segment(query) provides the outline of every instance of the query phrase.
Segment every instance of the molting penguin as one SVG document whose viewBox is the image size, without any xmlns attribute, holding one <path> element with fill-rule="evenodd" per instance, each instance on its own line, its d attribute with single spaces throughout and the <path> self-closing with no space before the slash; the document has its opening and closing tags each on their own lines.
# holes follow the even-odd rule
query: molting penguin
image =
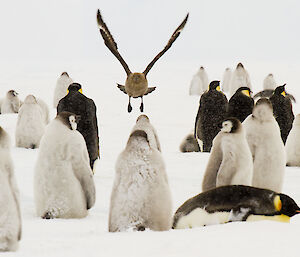
<svg viewBox="0 0 300 257">
<path fill-rule="evenodd" d="M 251 91 L 252 86 L 251 85 L 250 78 L 248 73 L 245 69 L 242 63 L 239 63 L 236 68 L 232 75 L 230 82 L 230 93 L 231 97 L 240 87 L 248 87 Z"/>
<path fill-rule="evenodd" d="M 30 148 L 34 149 L 39 147 L 40 141 L 44 133 L 46 124 L 44 115 L 43 111 L 40 106 L 37 102 L 36 98 L 32 95 L 28 95 L 25 99 L 19 111 L 18 115 L 18 119 L 16 127 L 16 135 L 15 133 L 16 145 L 18 147 Z"/>
<path fill-rule="evenodd" d="M 281 136 L 282 139 L 284 144 L 292 127 L 294 116 L 292 108 L 292 103 L 290 99 L 291 98 L 286 97 L 285 86 L 287 84 L 283 84 L 285 85 L 280 86 L 275 89 L 274 93 L 270 98 L 271 104 L 272 102 L 274 116 L 276 119 L 280 128 Z"/>
<path fill-rule="evenodd" d="M 251 95 L 252 91 L 247 87 L 240 87 L 236 92 L 230 99 L 228 105 L 227 117 L 234 117 L 238 119 L 242 122 L 247 118 L 247 116 L 251 114 L 254 105 L 254 101 Z"/>
<path fill-rule="evenodd" d="M 300 166 L 300 114 L 298 114 L 295 119 L 293 123 L 293 126 L 288 136 L 285 147 L 286 151 L 287 162 L 287 166 Z"/>
<path fill-rule="evenodd" d="M 269 189 L 278 192 L 282 191 L 283 182 L 286 162 L 284 145 L 280 136 L 280 129 L 273 115 L 273 110 L 271 102 L 265 98 L 261 98 L 257 102 L 253 110 L 253 114 L 247 117 L 247 118 L 243 123 L 246 133 L 246 137 L 253 157 L 253 175 L 252 186 L 262 188 Z"/>
<path fill-rule="evenodd" d="M 9 90 L 7 93 L 5 98 L 3 99 L 1 107 L 1 112 L 2 114 L 9 113 L 18 113 L 19 110 L 21 105 L 21 102 L 18 97 L 18 93 L 14 90 Z"/>
<path fill-rule="evenodd" d="M 95 189 L 92 172 L 89 163 L 89 158 L 85 142 L 83 137 L 76 129 L 78 121 L 76 115 L 68 112 L 62 112 L 57 115 L 55 119 L 50 122 L 41 141 L 37 161 L 35 166 L 34 181 L 34 195 L 36 211 L 38 216 L 46 219 L 57 218 L 82 218 L 86 216 L 88 211 L 95 203 Z"/>
<path fill-rule="evenodd" d="M 211 149 L 213 140 L 220 130 L 219 125 L 224 119 L 226 116 L 227 105 L 228 103 L 226 96 L 220 91 L 219 81 L 212 81 L 209 86 L 209 90 L 201 95 L 199 107 L 195 122 L 195 138 L 201 140 L 203 145 L 203 151 L 208 153 Z"/>
<path fill-rule="evenodd" d="M 198 143 L 196 139 L 193 134 L 189 134 L 189 135 L 185 137 L 185 138 L 181 144 L 180 147 L 180 151 L 183 152 L 200 152 L 200 148 Z"/>
<path fill-rule="evenodd" d="M 239 120 L 235 118 L 228 118 L 223 121 L 221 130 L 215 138 L 214 138 L 210 156 L 205 172 L 202 184 L 202 191 L 206 191 L 220 186 L 229 185 L 251 185 L 253 172 L 253 164 L 251 152 L 248 145 L 243 127 Z"/>
<path fill-rule="evenodd" d="M 172 200 L 164 163 L 161 154 L 156 148 L 152 148 L 146 132 L 142 130 L 134 130 L 131 134 L 127 143 L 125 150 L 120 154 L 116 163 L 116 170 L 111 197 L 109 216 L 109 232 L 124 231 L 129 229 L 138 230 L 144 230 L 147 228 L 158 231 L 170 230 L 172 221 Z"/>
<path fill-rule="evenodd" d="M 133 127 L 132 132 L 136 130 L 142 130 L 146 132 L 148 137 L 149 143 L 151 147 L 161 151 L 161 148 L 160 143 L 158 138 L 157 133 L 155 129 L 150 122 L 149 117 L 145 115 L 141 115 L 137 118 L 136 123 L 137 124 Z"/>
<path fill-rule="evenodd" d="M 208 84 L 208 76 L 203 66 L 201 66 L 197 73 L 194 75 L 190 85 L 189 94 L 190 95 L 200 95 L 207 90 Z"/>
<path fill-rule="evenodd" d="M 222 91 L 225 92 L 229 92 L 230 90 L 230 83 L 232 75 L 232 72 L 230 68 L 226 68 L 224 74 L 223 73 L 222 86 Z"/>
<path fill-rule="evenodd" d="M 10 149 L 10 140 L 8 135 L 4 129 L 0 126 L 0 192 L 0 200 L 1 204 L 0 215 L 1 216 L 0 223 L 0 251 L 13 251 L 17 250 L 18 246 L 18 241 L 21 239 L 22 227 L 19 199 L 19 192 L 16 183 L 14 175 L 14 170 L 13 163 L 11 158 Z"/>
<path fill-rule="evenodd" d="M 235 185 L 233 186 L 226 186 L 213 189 L 202 193 L 186 201 L 183 205 L 179 207 L 174 216 L 173 223 L 173 229 L 179 229 L 190 228 L 237 221 L 248 221 L 269 220 L 285 222 L 289 222 L 290 217 L 300 213 L 300 209 L 293 199 L 284 194 L 280 194 L 270 190 L 240 185 Z"/>
<path fill-rule="evenodd" d="M 117 58 L 123 67 L 127 75 L 127 80 L 126 78 L 125 86 L 118 84 L 118 88 L 122 91 L 129 96 L 128 112 L 132 112 L 132 107 L 130 101 L 131 101 L 131 97 L 136 98 L 141 98 L 140 110 L 142 113 L 144 109 L 143 100 L 143 96 L 148 94 L 154 91 L 156 87 L 148 87 L 148 82 L 146 77 L 148 73 L 156 62 L 172 45 L 180 34 L 184 27 L 188 19 L 188 14 L 172 35 L 167 44 L 161 52 L 152 60 L 143 73 L 138 72 L 134 73 L 131 72 L 127 64 L 119 53 L 117 45 L 115 41 L 103 19 L 99 10 L 98 9 L 97 16 L 97 20 L 100 32 L 105 44 L 116 58 Z"/>
<path fill-rule="evenodd" d="M 90 161 L 90 165 L 93 170 L 94 166 L 94 162 L 99 158 L 99 140 L 97 119 L 96 110 L 96 106 L 93 100 L 83 95 L 82 92 L 81 85 L 77 83 L 73 83 L 68 87 L 69 93 L 59 101 L 57 108 L 57 113 L 65 111 L 71 112 L 75 114 L 80 116 L 80 120 L 78 124 L 77 129 L 83 136 L 86 143 Z"/>
<path fill-rule="evenodd" d="M 73 83 L 73 81 L 69 76 L 67 72 L 63 72 L 59 78 L 58 77 L 54 93 L 53 102 L 53 107 L 56 108 L 60 100 L 61 99 L 65 96 L 66 96 L 68 92 L 67 92 L 69 85 Z"/>
</svg>

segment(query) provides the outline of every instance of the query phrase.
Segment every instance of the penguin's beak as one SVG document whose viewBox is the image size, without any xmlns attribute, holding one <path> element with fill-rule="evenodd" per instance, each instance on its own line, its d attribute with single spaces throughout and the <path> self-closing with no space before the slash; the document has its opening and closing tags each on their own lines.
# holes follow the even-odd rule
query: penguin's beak
<svg viewBox="0 0 300 257">
<path fill-rule="evenodd" d="M 296 210 L 296 214 L 299 214 L 300 212 L 300 210 Z"/>
</svg>

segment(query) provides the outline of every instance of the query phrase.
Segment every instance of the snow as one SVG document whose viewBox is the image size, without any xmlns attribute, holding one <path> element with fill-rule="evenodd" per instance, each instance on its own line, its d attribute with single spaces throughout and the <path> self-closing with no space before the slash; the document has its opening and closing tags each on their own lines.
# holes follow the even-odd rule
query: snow
<svg viewBox="0 0 300 257">
<path fill-rule="evenodd" d="M 44 0 L 7 1 L 0 10 L 0 25 L 2 36 L 0 51 L 0 99 L 11 89 L 15 89 L 23 101 L 29 93 L 41 98 L 49 105 L 51 120 L 55 117 L 55 111 L 52 107 L 54 91 L 57 79 L 63 71 L 67 71 L 74 81 L 82 84 L 84 94 L 93 99 L 97 106 L 100 137 L 100 151 L 101 159 L 96 165 L 95 181 L 97 194 L 96 203 L 86 218 L 78 220 L 43 220 L 36 217 L 33 198 L 33 173 L 38 150 L 15 148 L 14 136 L 17 114 L 0 115 L 0 125 L 10 133 L 13 145 L 12 152 L 17 182 L 20 190 L 23 225 L 23 235 L 18 251 L 14 253 L 4 253 L 3 256 L 40 257 L 81 256 L 198 256 L 245 256 L 295 257 L 299 255 L 300 215 L 292 218 L 290 224 L 265 221 L 243 223 L 239 222 L 193 229 L 162 232 L 153 231 L 108 233 L 108 212 L 116 159 L 125 146 L 132 128 L 139 114 L 140 99 L 132 101 L 133 111 L 128 115 L 127 110 L 128 98 L 116 88 L 116 83 L 124 84 L 126 75 L 120 64 L 104 45 L 96 25 L 96 9 L 100 8 L 104 18 L 118 44 L 119 49 L 132 71 L 143 71 L 147 65 L 161 49 L 189 10 L 190 18 L 184 30 L 172 47 L 155 65 L 148 75 L 149 86 L 157 86 L 156 90 L 144 98 L 145 112 L 158 133 L 172 195 L 174 212 L 184 201 L 200 192 L 203 174 L 209 157 L 209 153 L 179 153 L 179 146 L 182 140 L 193 128 L 198 108 L 199 96 L 188 96 L 190 80 L 202 64 L 211 80 L 220 80 L 226 67 L 235 68 L 240 60 L 249 73 L 254 93 L 262 89 L 263 80 L 268 73 L 273 73 L 278 84 L 287 83 L 286 89 L 300 101 L 299 78 L 300 71 L 299 56 L 300 35 L 298 31 L 299 17 L 299 2 L 294 0 L 280 1 L 197 1 L 154 0 L 150 1 L 129 0 L 125 1 Z M 300 168 L 287 167 L 283 191 L 300 204 Z M 300 104 L 294 106 L 294 114 L 300 113 Z"/>
<path fill-rule="evenodd" d="M 139 100 L 133 102 L 133 113 L 127 114 L 127 97 L 118 90 L 115 83 L 125 81 L 125 75 L 120 67 L 112 67 L 110 63 L 85 64 L 84 69 L 78 70 L 75 64 L 70 64 L 68 71 L 74 80 L 82 83 L 83 91 L 87 96 L 93 98 L 97 106 L 100 137 L 100 150 L 101 160 L 97 162 L 96 171 L 94 176 L 97 193 L 96 203 L 86 218 L 75 220 L 43 220 L 36 216 L 33 198 L 33 172 L 38 150 L 15 148 L 14 137 L 17 114 L 8 114 L 0 115 L 0 125 L 9 132 L 13 143 L 12 152 L 17 182 L 20 189 L 23 224 L 23 235 L 18 251 L 14 253 L 5 253 L 7 256 L 96 256 L 216 256 L 221 254 L 225 256 L 297 256 L 298 232 L 300 228 L 300 215 L 292 218 L 288 224 L 266 221 L 215 225 L 194 229 L 160 232 L 153 231 L 112 233 L 108 233 L 108 212 L 116 159 L 125 146 L 132 128 L 139 114 Z M 175 76 L 179 68 L 177 63 L 163 64 L 154 72 L 149 74 L 150 83 L 157 85 L 157 91 L 145 97 L 145 113 L 157 131 L 161 145 L 172 195 L 174 212 L 184 201 L 200 192 L 203 174 L 209 157 L 209 153 L 180 153 L 179 148 L 182 139 L 192 130 L 200 98 L 188 96 L 189 82 L 193 72 L 191 65 L 183 70 L 179 76 Z M 43 64 L 39 71 L 26 73 L 23 69 L 12 70 L 8 67 L 3 80 L 7 80 L 7 85 L 3 86 L 3 94 L 12 87 L 19 91 L 21 100 L 31 93 L 42 99 L 51 106 L 56 81 L 61 72 L 50 65 Z M 285 177 L 283 192 L 289 195 L 300 204 L 300 169 L 293 167 L 287 167 Z M 252 80 L 256 81 L 259 70 L 248 69 Z M 57 112 L 51 107 L 49 117 L 54 118 Z M 262 84 L 262 79 L 260 83 L 254 83 L 258 87 L 253 91 L 258 91 Z M 300 92 L 289 90 L 297 98 Z M 223 75 L 223 69 L 218 69 L 219 77 Z M 294 112 L 297 113 L 299 106 L 295 105 Z M 112 73 L 116 68 L 116 76 Z"/>
</svg>

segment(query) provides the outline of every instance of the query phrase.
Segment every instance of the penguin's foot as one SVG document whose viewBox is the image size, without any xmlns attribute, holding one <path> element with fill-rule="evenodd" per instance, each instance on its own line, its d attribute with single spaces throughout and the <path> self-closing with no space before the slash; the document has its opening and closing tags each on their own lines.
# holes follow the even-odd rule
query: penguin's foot
<svg viewBox="0 0 300 257">
<path fill-rule="evenodd" d="M 53 219 L 54 218 L 51 212 L 47 212 L 41 217 L 44 219 Z"/>
<path fill-rule="evenodd" d="M 132 110 L 132 107 L 130 103 L 128 105 L 128 112 L 129 114 Z"/>
<path fill-rule="evenodd" d="M 142 102 L 140 106 L 140 111 L 143 112 L 144 108 L 144 104 Z"/>
</svg>

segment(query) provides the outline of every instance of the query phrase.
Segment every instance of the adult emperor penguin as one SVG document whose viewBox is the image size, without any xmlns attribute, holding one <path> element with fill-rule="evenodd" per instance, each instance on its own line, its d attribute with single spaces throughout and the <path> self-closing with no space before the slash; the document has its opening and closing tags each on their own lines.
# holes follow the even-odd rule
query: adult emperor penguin
<svg viewBox="0 0 300 257">
<path fill-rule="evenodd" d="M 194 197 L 187 200 L 184 204 L 179 207 L 174 216 L 173 223 L 173 229 L 179 229 L 190 228 L 237 221 L 247 221 L 270 220 L 284 222 L 289 222 L 290 218 L 300 213 L 300 209 L 293 199 L 286 195 L 275 192 L 270 190 L 241 185 L 234 185 L 230 186 L 225 186 L 216 188 L 199 194 Z"/>
<path fill-rule="evenodd" d="M 200 148 L 196 138 L 195 139 L 194 134 L 189 134 L 189 135 L 185 137 L 179 148 L 181 152 L 200 152 Z"/>
<path fill-rule="evenodd" d="M 117 58 L 123 67 L 127 75 L 127 80 L 126 78 L 125 86 L 118 84 L 118 88 L 122 91 L 129 96 L 128 112 L 132 112 L 132 107 L 130 101 L 131 101 L 131 97 L 136 98 L 141 98 L 140 110 L 142 113 L 144 109 L 143 100 L 143 96 L 148 94 L 154 91 L 156 87 L 148 87 L 148 82 L 146 77 L 148 73 L 159 58 L 169 49 L 180 34 L 184 27 L 188 19 L 188 13 L 183 21 L 175 31 L 172 35 L 164 49 L 152 60 L 143 73 L 138 72 L 132 73 L 129 68 L 127 64 L 119 53 L 117 45 L 112 36 L 101 15 L 100 11 L 98 9 L 97 16 L 97 20 L 101 35 L 103 39 L 105 44 L 116 58 Z"/>
<path fill-rule="evenodd" d="M 92 172 L 89 163 L 89 159 L 85 141 L 82 135 L 76 130 L 78 122 L 75 114 L 68 112 L 62 112 L 57 115 L 55 119 L 50 122 L 41 141 L 37 161 L 35 166 L 34 181 L 34 195 L 36 211 L 37 215 L 45 219 L 58 218 L 82 218 L 86 216 L 89 210 L 95 203 L 95 189 Z"/>
<path fill-rule="evenodd" d="M 142 130 L 136 130 L 131 133 L 125 149 L 119 156 L 116 165 L 116 171 L 111 196 L 109 216 L 109 232 L 124 231 L 129 229 L 138 230 L 144 230 L 147 228 L 158 231 L 170 230 L 172 221 L 172 200 L 164 163 L 160 152 L 155 148 L 151 147 L 147 133 Z"/>
<path fill-rule="evenodd" d="M 56 108 L 60 100 L 61 99 L 65 96 L 67 95 L 68 91 L 67 92 L 69 85 L 73 83 L 73 81 L 69 76 L 67 72 L 63 72 L 57 80 L 55 89 L 54 93 L 53 102 L 53 107 Z"/>
<path fill-rule="evenodd" d="M 230 83 L 232 75 L 232 72 L 230 68 L 228 68 L 230 67 L 226 68 L 223 75 L 222 84 L 222 91 L 225 92 L 229 92 L 230 90 Z"/>
<path fill-rule="evenodd" d="M 254 104 L 254 101 L 252 97 L 252 91 L 247 87 L 240 87 L 236 92 L 230 99 L 228 105 L 227 117 L 234 117 L 240 120 L 240 122 L 243 122 L 252 112 Z"/>
<path fill-rule="evenodd" d="M 212 142 L 214 138 L 218 133 L 220 131 L 219 124 L 223 121 L 226 116 L 227 107 L 228 103 L 226 96 L 220 90 L 220 81 L 212 81 L 209 86 L 209 90 L 201 95 L 199 107 L 195 122 L 195 138 L 201 140 L 203 145 L 203 152 L 210 152 L 212 146 Z"/>
<path fill-rule="evenodd" d="M 132 132 L 136 130 L 142 130 L 146 132 L 148 137 L 149 143 L 151 147 L 156 149 L 160 151 L 161 153 L 161 147 L 156 130 L 155 129 L 150 122 L 149 117 L 145 115 L 141 115 L 137 118 L 136 123 L 137 124 L 133 127 Z"/>
<path fill-rule="evenodd" d="M 210 156 L 205 172 L 202 184 L 202 191 L 206 191 L 220 186 L 231 185 L 252 185 L 253 165 L 251 152 L 248 145 L 243 127 L 239 120 L 235 118 L 228 118 L 223 121 L 221 130 L 215 138 L 214 138 Z"/>
<path fill-rule="evenodd" d="M 277 122 L 280 128 L 281 136 L 282 139 L 284 144 L 285 144 L 287 138 L 292 126 L 294 120 L 294 116 L 292 108 L 292 103 L 290 99 L 291 98 L 286 97 L 285 84 L 281 86 L 280 86 L 275 89 L 274 93 L 270 98 L 273 108 L 273 112 Z"/>
<path fill-rule="evenodd" d="M 273 115 L 273 110 L 271 102 L 265 98 L 260 98 L 257 102 L 253 109 L 253 112 L 243 123 L 246 133 L 246 137 L 253 157 L 253 175 L 252 186 L 262 188 L 269 189 L 280 193 L 282 190 L 284 176 L 286 161 L 284 145 L 280 136 L 280 129 Z"/>
<path fill-rule="evenodd" d="M 3 99 L 1 107 L 1 112 L 2 114 L 9 113 L 18 113 L 19 110 L 21 105 L 21 102 L 18 96 L 18 93 L 14 90 L 9 90 L 7 93 L 5 98 Z"/>
<path fill-rule="evenodd" d="M 247 71 L 244 67 L 242 63 L 238 63 L 238 64 L 232 75 L 230 82 L 230 96 L 231 96 L 241 87 L 246 87 L 250 89 L 252 88 L 249 75 Z"/>
<path fill-rule="evenodd" d="M 76 83 L 72 83 L 68 88 L 69 93 L 59 101 L 57 108 L 57 113 L 65 111 L 71 112 L 75 114 L 80 116 L 80 120 L 78 124 L 77 129 L 83 136 L 86 143 L 90 161 L 90 165 L 93 171 L 95 162 L 99 157 L 99 139 L 97 117 L 96 111 L 96 106 L 93 100 L 89 98 L 82 94 L 81 84 Z"/>
<path fill-rule="evenodd" d="M 287 162 L 287 166 L 300 166 L 300 119 L 300 114 L 298 114 L 295 119 L 291 130 L 287 138 L 286 145 L 285 144 Z"/>
<path fill-rule="evenodd" d="M 1 189 L 0 198 L 1 205 L 0 214 L 0 227 L 1 231 L 0 236 L 0 251 L 13 251 L 17 250 L 18 246 L 18 242 L 21 238 L 22 229 L 20 208 L 19 199 L 19 191 L 15 180 L 13 163 L 11 158 L 10 149 L 10 140 L 9 136 L 4 129 L 0 126 L 0 191 Z"/>
<path fill-rule="evenodd" d="M 190 85 L 189 95 L 200 95 L 207 90 L 208 86 L 208 76 L 206 71 L 204 67 L 202 66 L 201 66 L 197 73 L 194 75 Z"/>
<path fill-rule="evenodd" d="M 16 146 L 19 147 L 30 148 L 34 149 L 39 147 L 40 141 L 44 133 L 46 124 L 45 122 L 43 110 L 37 102 L 36 98 L 32 95 L 28 95 L 25 99 L 19 111 L 18 116 L 18 121 L 17 121 L 15 137 L 16 141 Z"/>
<path fill-rule="evenodd" d="M 277 86 L 277 84 L 272 73 L 269 73 L 265 79 L 264 78 L 263 85 L 263 90 L 255 94 L 253 97 L 255 99 L 263 97 L 270 98 L 274 93 L 274 91 Z M 286 92 L 286 95 L 284 95 L 288 97 L 294 102 L 296 102 L 296 100 L 294 96 Z"/>
</svg>

